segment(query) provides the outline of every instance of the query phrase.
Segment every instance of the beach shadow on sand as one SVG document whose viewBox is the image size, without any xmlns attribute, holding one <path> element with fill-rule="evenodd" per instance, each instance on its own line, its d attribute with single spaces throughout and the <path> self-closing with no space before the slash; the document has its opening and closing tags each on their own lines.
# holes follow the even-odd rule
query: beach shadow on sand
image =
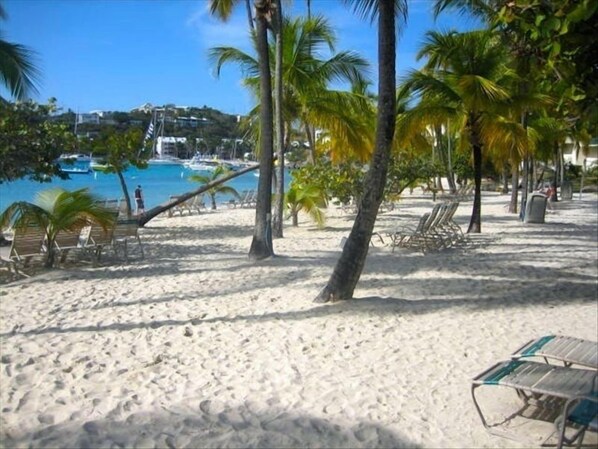
<svg viewBox="0 0 598 449">
<path fill-rule="evenodd" d="M 5 447 L 74 448 L 109 447 L 116 448 L 139 447 L 194 448 L 219 447 L 274 448 L 313 447 L 353 448 L 368 447 L 387 448 L 420 447 L 404 437 L 377 424 L 363 421 L 348 425 L 341 425 L 329 419 L 302 414 L 300 410 L 290 412 L 263 404 L 257 404 L 245 401 L 243 405 L 234 408 L 214 400 L 198 398 L 195 402 L 191 397 L 187 404 L 196 404 L 197 410 L 190 410 L 192 406 L 184 406 L 184 411 L 171 411 L 164 407 L 162 412 L 142 412 L 126 413 L 121 402 L 103 419 L 63 423 L 45 426 L 34 432 L 25 434 L 10 433 L 5 428 L 0 435 L 0 439 Z M 123 401 L 125 408 L 136 407 L 129 401 Z"/>
</svg>

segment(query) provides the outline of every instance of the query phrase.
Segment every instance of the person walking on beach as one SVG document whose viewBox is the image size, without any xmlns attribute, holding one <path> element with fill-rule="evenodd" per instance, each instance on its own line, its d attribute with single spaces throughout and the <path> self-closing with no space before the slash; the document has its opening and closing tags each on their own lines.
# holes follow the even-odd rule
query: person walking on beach
<svg viewBox="0 0 598 449">
<path fill-rule="evenodd" d="M 134 192 L 136 203 L 136 214 L 139 215 L 144 213 L 144 203 L 141 185 L 138 185 Z"/>
</svg>

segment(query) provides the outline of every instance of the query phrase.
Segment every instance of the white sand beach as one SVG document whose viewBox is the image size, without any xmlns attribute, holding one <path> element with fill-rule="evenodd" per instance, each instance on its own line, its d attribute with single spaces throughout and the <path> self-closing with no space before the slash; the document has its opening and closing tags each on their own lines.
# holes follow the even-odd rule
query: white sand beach
<svg viewBox="0 0 598 449">
<path fill-rule="evenodd" d="M 304 215 L 298 228 L 285 227 L 285 238 L 274 242 L 277 257 L 256 264 L 247 259 L 256 212 L 248 209 L 227 209 L 190 216 L 154 219 L 140 232 L 146 254 L 143 259 L 132 249 L 129 263 L 109 260 L 97 269 L 88 264 L 70 266 L 0 286 L 0 444 L 4 447 L 191 447 L 529 447 L 541 442 L 533 431 L 523 443 L 487 434 L 470 398 L 471 379 L 495 362 L 507 359 L 513 351 L 532 338 L 555 333 L 596 340 L 598 333 L 598 199 L 589 193 L 581 200 L 559 202 L 543 224 L 523 224 L 505 211 L 509 197 L 488 192 L 482 200 L 482 232 L 467 246 L 426 254 L 390 249 L 379 244 L 371 248 L 354 300 L 322 305 L 311 302 L 328 279 L 355 217 L 330 207 L 326 229 L 318 230 Z M 430 199 L 406 195 L 395 210 L 381 214 L 375 230 L 382 232 L 416 220 L 434 204 Z M 472 202 L 464 202 L 457 211 L 456 220 L 466 229 Z"/>
</svg>

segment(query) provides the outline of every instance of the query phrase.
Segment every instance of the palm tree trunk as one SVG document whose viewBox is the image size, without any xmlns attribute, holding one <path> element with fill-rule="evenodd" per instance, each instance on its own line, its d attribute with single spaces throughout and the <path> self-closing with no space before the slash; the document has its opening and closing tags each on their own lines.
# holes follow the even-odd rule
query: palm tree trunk
<svg viewBox="0 0 598 449">
<path fill-rule="evenodd" d="M 260 174 L 258 184 L 256 211 L 256 218 L 253 238 L 248 256 L 253 260 L 261 260 L 273 255 L 271 228 L 272 163 L 273 159 L 273 122 L 271 76 L 270 71 L 267 34 L 267 15 L 271 13 L 271 4 L 269 0 L 255 0 L 256 16 L 256 37 L 260 74 L 260 154 L 259 158 Z"/>
<path fill-rule="evenodd" d="M 557 194 L 559 175 L 560 168 L 559 145 L 558 141 L 555 141 L 554 146 L 554 154 L 553 152 L 555 171 L 554 169 L 554 174 L 552 183 L 555 188 L 552 190 L 552 194 L 551 201 L 556 202 L 558 201 L 558 194 Z"/>
<path fill-rule="evenodd" d="M 128 190 L 124 176 L 121 171 L 117 171 L 117 175 L 119 179 L 125 200 L 126 201 L 127 217 L 131 218 L 132 212 L 131 203 L 130 198 L 128 192 Z"/>
<path fill-rule="evenodd" d="M 516 214 L 518 210 L 518 196 L 519 174 L 519 162 L 515 160 L 512 160 L 511 165 L 511 197 L 509 207 L 509 213 L 513 213 Z"/>
<path fill-rule="evenodd" d="M 305 121 L 304 128 L 309 145 L 308 162 L 314 164 L 316 159 L 315 154 L 316 149 L 315 148 L 315 135 L 311 132 L 313 131 L 310 125 L 306 122 Z"/>
<path fill-rule="evenodd" d="M 259 169 L 259 165 L 254 165 L 231 173 L 230 175 L 221 177 L 190 192 L 180 195 L 174 200 L 170 200 L 167 202 L 153 208 L 138 218 L 139 226 L 143 227 L 146 224 L 152 219 L 161 214 L 188 200 L 228 181 L 255 170 Z"/>
<path fill-rule="evenodd" d="M 276 0 L 275 22 L 275 34 L 276 38 L 275 51 L 275 77 L 274 96 L 275 118 L 276 143 L 278 164 L 276 169 L 277 175 L 275 181 L 275 191 L 273 221 L 272 236 L 275 238 L 283 238 L 283 232 L 284 187 L 284 127 L 282 106 L 283 102 L 282 71 L 283 58 L 282 15 L 282 0 Z"/>
<path fill-rule="evenodd" d="M 379 207 L 382 200 L 395 128 L 396 108 L 396 78 L 395 69 L 396 53 L 395 20 L 394 1 L 378 1 L 379 14 L 378 19 L 378 48 L 379 74 L 378 111 L 375 148 L 373 158 L 366 179 L 365 189 L 355 221 L 342 253 L 327 284 L 315 299 L 316 302 L 325 302 L 352 298 L 354 290 L 360 277 L 366 258 Z"/>
<path fill-rule="evenodd" d="M 470 131 L 470 136 L 473 152 L 474 176 L 475 189 L 472 213 L 468 230 L 467 233 L 481 233 L 481 187 L 482 165 L 482 146 L 477 129 L 476 119 L 470 119 L 471 126 Z"/>
<path fill-rule="evenodd" d="M 505 163 L 502 172 L 501 179 L 502 183 L 501 194 L 505 195 L 508 194 L 508 184 L 509 172 L 509 168 L 508 164 Z"/>
</svg>

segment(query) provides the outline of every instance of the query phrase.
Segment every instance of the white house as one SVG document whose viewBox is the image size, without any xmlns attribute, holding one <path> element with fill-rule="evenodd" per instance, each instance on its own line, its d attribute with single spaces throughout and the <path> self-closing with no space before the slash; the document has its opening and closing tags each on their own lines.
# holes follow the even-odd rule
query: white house
<svg viewBox="0 0 598 449">
<path fill-rule="evenodd" d="M 598 164 L 598 138 L 595 137 L 591 139 L 588 145 L 585 145 L 570 138 L 566 139 L 563 149 L 563 157 L 566 163 L 568 162 L 574 165 L 589 167 L 594 164 Z"/>
</svg>

